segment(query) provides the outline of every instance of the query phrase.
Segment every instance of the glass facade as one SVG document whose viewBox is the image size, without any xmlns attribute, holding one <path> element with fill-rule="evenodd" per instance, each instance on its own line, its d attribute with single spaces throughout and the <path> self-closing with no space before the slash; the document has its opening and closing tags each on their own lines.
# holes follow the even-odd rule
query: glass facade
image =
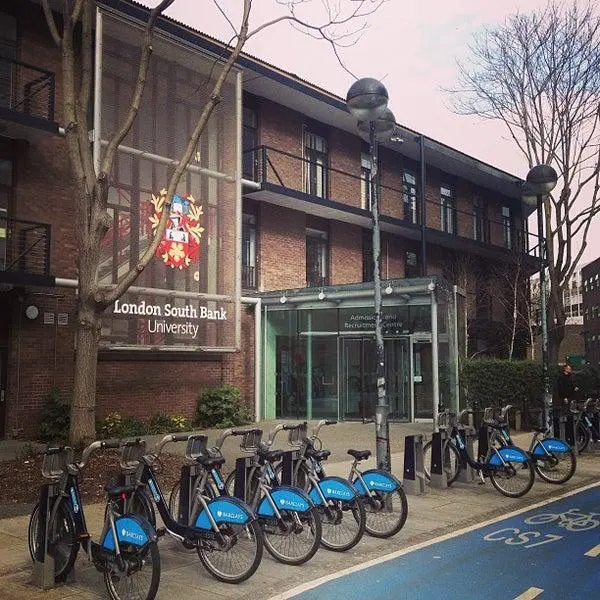
<svg viewBox="0 0 600 600">
<path fill-rule="evenodd" d="M 317 419 L 322 418 L 347 419 L 372 418 L 377 400 L 376 377 L 376 355 L 372 298 L 367 284 L 325 288 L 317 297 L 314 290 L 291 290 L 268 294 L 264 297 L 263 346 L 263 418 Z M 434 294 L 422 283 L 432 281 L 419 279 L 384 283 L 393 292 L 385 298 L 382 313 L 386 376 L 386 391 L 392 420 L 407 421 L 432 418 L 434 405 L 434 375 L 439 374 L 439 396 L 446 406 L 457 407 L 457 348 L 455 294 L 445 283 L 436 281 Z M 436 327 L 432 328 L 432 301 L 437 309 Z M 437 344 L 438 366 L 433 365 L 433 343 Z"/>
</svg>

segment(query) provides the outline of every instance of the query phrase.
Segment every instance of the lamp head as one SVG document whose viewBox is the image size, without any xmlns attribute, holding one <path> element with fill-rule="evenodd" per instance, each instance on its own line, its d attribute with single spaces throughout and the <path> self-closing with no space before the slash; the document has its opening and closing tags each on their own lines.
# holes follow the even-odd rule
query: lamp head
<svg viewBox="0 0 600 600">
<path fill-rule="evenodd" d="M 347 93 L 346 102 L 348 110 L 358 121 L 376 121 L 383 113 L 387 107 L 389 96 L 385 87 L 379 80 L 372 78 L 363 78 L 356 81 L 350 88 Z"/>
<path fill-rule="evenodd" d="M 536 207 L 538 200 L 537 196 L 534 192 L 530 184 L 527 181 L 523 183 L 521 193 L 522 200 L 524 204 L 530 207 Z"/>
<path fill-rule="evenodd" d="M 558 180 L 558 176 L 554 168 L 546 164 L 534 166 L 529 172 L 526 179 L 532 191 L 536 195 L 547 195 L 553 190 L 556 185 Z"/>
<path fill-rule="evenodd" d="M 374 121 L 375 129 L 375 136 L 377 141 L 380 142 L 389 141 L 396 130 L 396 124 L 395 117 L 392 111 L 386 108 L 382 115 L 378 119 Z M 369 139 L 370 135 L 370 121 L 360 121 L 358 124 L 358 131 L 365 139 Z"/>
</svg>

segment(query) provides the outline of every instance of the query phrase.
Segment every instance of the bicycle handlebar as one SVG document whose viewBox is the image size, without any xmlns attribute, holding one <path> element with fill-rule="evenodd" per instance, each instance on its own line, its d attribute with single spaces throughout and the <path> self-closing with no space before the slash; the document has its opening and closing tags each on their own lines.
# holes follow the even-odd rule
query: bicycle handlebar
<svg viewBox="0 0 600 600">
<path fill-rule="evenodd" d="M 161 454 L 162 450 L 166 444 L 173 442 L 187 441 L 189 438 L 189 434 L 166 434 L 156 445 L 153 454 L 158 457 Z"/>
<path fill-rule="evenodd" d="M 220 450 L 226 438 L 232 436 L 240 436 L 245 435 L 251 433 L 255 433 L 262 436 L 262 429 L 256 428 L 234 429 L 229 428 L 225 430 L 221 433 L 217 439 L 213 448 L 217 450 Z"/>
<path fill-rule="evenodd" d="M 337 424 L 337 420 L 328 420 L 324 419 L 319 421 L 315 428 L 313 428 L 313 432 L 312 437 L 314 438 L 318 437 L 319 432 L 322 427 L 325 426 L 330 425 Z"/>
<path fill-rule="evenodd" d="M 83 450 L 81 460 L 75 465 L 80 469 L 84 468 L 88 460 L 91 453 L 98 449 L 106 449 L 119 448 L 121 444 L 120 439 L 110 439 L 108 440 L 98 440 L 93 442 Z"/>
</svg>

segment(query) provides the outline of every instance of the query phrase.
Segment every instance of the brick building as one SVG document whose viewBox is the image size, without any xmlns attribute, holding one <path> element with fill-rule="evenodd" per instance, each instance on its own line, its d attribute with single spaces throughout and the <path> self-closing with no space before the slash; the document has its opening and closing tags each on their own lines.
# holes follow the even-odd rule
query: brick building
<svg viewBox="0 0 600 600">
<path fill-rule="evenodd" d="M 227 83 L 221 103 L 200 140 L 197 158 L 183 179 L 165 244 L 182 242 L 187 250 L 178 258 L 165 251 L 107 314 L 103 325 L 97 389 L 98 415 L 115 410 L 143 419 L 162 411 L 192 416 L 200 389 L 230 383 L 238 386 L 258 417 L 359 417 L 366 413 L 374 395 L 373 287 L 369 152 L 341 98 L 255 58 L 243 55 Z M 524 278 L 535 270 L 520 192 L 520 179 L 399 125 L 394 139 L 380 148 L 381 267 L 388 394 L 394 419 L 430 419 L 438 401 L 457 404 L 456 364 L 459 353 L 505 355 L 510 335 L 507 280 L 517 263 Z M 0 357 L 2 392 L 0 435 L 32 436 L 38 429 L 40 411 L 52 386 L 58 386 L 67 400 L 72 392 L 77 264 L 72 212 L 73 197 L 62 125 L 61 62 L 36 2 L 6 0 L 0 13 L 0 190 Z M 165 17 L 159 23 L 148 87 L 153 91 L 121 148 L 111 180 L 109 211 L 114 223 L 103 244 L 100 284 L 114 284 L 149 242 L 155 210 L 171 164 L 180 155 L 193 118 L 204 99 L 206 77 L 222 47 L 218 41 Z M 136 22 L 147 19 L 147 9 L 126 0 L 101 0 L 102 37 L 101 88 L 96 90 L 92 137 L 100 149 L 127 107 L 135 61 Z M 526 334 L 515 340 L 517 356 L 525 354 Z M 192 261 L 174 269 L 179 258 Z"/>
<path fill-rule="evenodd" d="M 583 292 L 583 326 L 585 345 L 585 355 L 587 363 L 596 365 L 600 365 L 600 257 L 583 267 L 581 271 L 581 277 Z"/>
</svg>

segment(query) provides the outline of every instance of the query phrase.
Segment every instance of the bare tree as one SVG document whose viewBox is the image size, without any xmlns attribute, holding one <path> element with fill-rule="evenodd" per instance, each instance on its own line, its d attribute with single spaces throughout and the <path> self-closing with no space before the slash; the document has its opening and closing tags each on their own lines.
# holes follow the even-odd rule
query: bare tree
<svg viewBox="0 0 600 600">
<path fill-rule="evenodd" d="M 575 2 L 570 5 L 550 4 L 547 8 L 528 14 L 515 14 L 500 26 L 487 28 L 477 35 L 470 47 L 472 62 L 460 64 L 459 86 L 454 90 L 457 112 L 503 121 L 512 138 L 531 166 L 543 163 L 552 164 L 560 175 L 559 186 L 553 195 L 544 198 L 544 220 L 551 293 L 548 308 L 550 362 L 557 363 L 560 343 L 564 337 L 566 316 L 561 292 L 574 272 L 585 249 L 591 224 L 600 210 L 599 191 L 600 151 L 600 17 L 592 4 L 582 6 Z M 573 240 L 581 243 L 576 247 Z"/>
<path fill-rule="evenodd" d="M 175 0 L 162 0 L 151 10 L 142 35 L 137 76 L 127 113 L 104 149 L 99 168 L 95 167 L 92 146 L 89 141 L 86 119 L 90 108 L 93 79 L 95 0 L 64 0 L 60 16 L 51 10 L 50 0 L 42 0 L 43 11 L 51 35 L 61 54 L 63 85 L 63 120 L 74 188 L 75 215 L 73 224 L 78 250 L 77 322 L 74 391 L 71 412 L 70 440 L 74 443 L 94 436 L 96 393 L 97 363 L 102 317 L 105 310 L 126 292 L 152 260 L 164 234 L 173 197 L 180 180 L 196 153 L 199 139 L 220 99 L 223 85 L 248 40 L 270 26 L 286 21 L 312 36 L 327 42 L 338 55 L 338 47 L 355 43 L 365 24 L 365 18 L 377 10 L 385 0 L 315 0 L 322 22 L 314 22 L 301 16 L 314 3 L 310 0 L 276 0 L 285 13 L 250 29 L 249 23 L 252 10 L 252 0 L 240 2 L 237 26 L 218 0 L 213 0 L 214 7 L 231 26 L 232 37 L 220 60 L 215 62 L 208 99 L 199 113 L 183 154 L 178 159 L 167 186 L 161 215 L 152 240 L 142 251 L 134 267 L 121 277 L 116 285 L 103 288 L 98 277 L 102 242 L 111 225 L 107 205 L 109 189 L 109 178 L 119 147 L 136 121 L 141 105 L 152 56 L 152 45 L 156 23 Z"/>
</svg>

